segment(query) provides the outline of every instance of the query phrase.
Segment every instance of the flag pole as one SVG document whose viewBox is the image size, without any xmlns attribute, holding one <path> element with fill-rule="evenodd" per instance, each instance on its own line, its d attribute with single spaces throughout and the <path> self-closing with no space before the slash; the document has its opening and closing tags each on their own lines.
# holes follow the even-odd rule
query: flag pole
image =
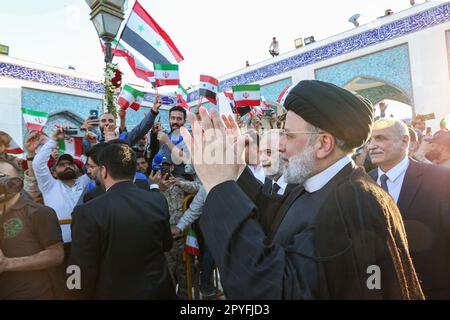
<svg viewBox="0 0 450 320">
<path fill-rule="evenodd" d="M 126 20 L 124 27 L 121 32 L 118 38 L 117 39 L 116 45 L 113 52 L 117 49 L 118 45 L 123 34 L 125 28 L 129 20 L 134 7 L 137 1 L 138 0 L 136 0 L 133 6 L 131 11 Z M 114 58 L 114 54 L 113 53 L 112 58 Z"/>
</svg>

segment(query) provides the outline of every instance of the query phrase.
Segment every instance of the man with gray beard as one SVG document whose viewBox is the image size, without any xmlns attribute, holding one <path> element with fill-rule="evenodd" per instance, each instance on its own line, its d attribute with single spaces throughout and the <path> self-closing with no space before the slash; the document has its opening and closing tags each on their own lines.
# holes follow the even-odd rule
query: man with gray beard
<svg viewBox="0 0 450 320">
<path fill-rule="evenodd" d="M 194 158 L 195 169 L 208 194 L 200 224 L 211 252 L 219 268 L 222 282 L 227 298 L 232 299 L 424 299 L 408 250 L 405 232 L 400 213 L 394 202 L 362 170 L 355 167 L 350 157 L 353 150 L 367 142 L 373 123 L 373 108 L 369 102 L 340 87 L 320 81 L 309 80 L 300 82 L 289 92 L 284 105 L 288 111 L 279 148 L 286 168 L 284 175 L 286 182 L 299 184 L 284 200 L 277 212 L 272 227 L 267 237 L 256 218 L 262 207 L 255 192 L 255 180 L 241 164 L 206 164 Z M 232 117 L 219 117 L 218 112 L 212 108 L 211 115 L 202 107 L 201 122 L 190 116 L 193 138 L 183 129 L 183 136 L 187 145 L 196 148 L 203 147 L 203 158 L 208 156 L 205 150 L 237 150 L 236 155 L 240 159 L 246 139 L 242 137 Z M 202 131 L 213 129 L 218 139 L 205 140 Z M 234 136 L 235 145 L 227 145 L 221 136 Z"/>
</svg>

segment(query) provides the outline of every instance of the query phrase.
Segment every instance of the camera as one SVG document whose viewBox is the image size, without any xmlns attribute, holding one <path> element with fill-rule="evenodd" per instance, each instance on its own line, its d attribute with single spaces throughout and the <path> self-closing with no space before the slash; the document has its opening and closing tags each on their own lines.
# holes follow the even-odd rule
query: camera
<svg viewBox="0 0 450 320">
<path fill-rule="evenodd" d="M 84 133 L 81 129 L 77 128 L 65 128 L 64 130 L 64 134 L 68 137 L 84 137 Z"/>
</svg>

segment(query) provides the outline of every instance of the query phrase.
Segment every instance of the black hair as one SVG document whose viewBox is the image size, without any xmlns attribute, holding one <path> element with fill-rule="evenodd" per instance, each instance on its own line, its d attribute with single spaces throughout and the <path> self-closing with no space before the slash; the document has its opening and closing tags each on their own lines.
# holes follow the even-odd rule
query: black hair
<svg viewBox="0 0 450 320">
<path fill-rule="evenodd" d="M 182 113 L 183 113 L 184 119 L 185 121 L 187 116 L 186 111 L 183 107 L 179 106 L 176 106 L 172 107 L 169 111 L 169 116 L 170 118 L 170 114 L 174 111 L 178 111 Z"/>
<path fill-rule="evenodd" d="M 98 165 L 99 161 L 99 156 L 102 151 L 108 146 L 108 144 L 102 143 L 98 143 L 90 148 L 86 153 L 86 157 L 91 158 L 93 162 L 97 165 Z"/>
<path fill-rule="evenodd" d="M 106 167 L 111 177 L 116 180 L 123 180 L 127 179 L 131 180 L 134 178 L 136 169 L 136 155 L 130 146 L 124 143 L 115 143 L 108 143 L 106 147 L 102 150 L 98 158 L 99 164 L 97 165 Z"/>
</svg>

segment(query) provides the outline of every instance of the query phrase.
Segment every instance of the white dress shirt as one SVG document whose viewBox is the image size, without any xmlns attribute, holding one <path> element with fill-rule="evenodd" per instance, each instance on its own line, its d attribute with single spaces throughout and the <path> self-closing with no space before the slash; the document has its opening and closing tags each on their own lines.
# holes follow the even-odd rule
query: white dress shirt
<svg viewBox="0 0 450 320">
<path fill-rule="evenodd" d="M 387 183 L 388 190 L 393 199 L 397 204 L 401 190 L 406 172 L 409 166 L 409 159 L 410 158 L 406 157 L 401 161 L 394 167 L 387 172 L 383 172 L 379 167 L 378 170 L 378 175 L 377 184 L 381 186 L 381 181 L 380 179 L 383 174 L 386 174 L 388 178 Z"/>
<path fill-rule="evenodd" d="M 86 174 L 78 178 L 73 186 L 71 187 L 56 179 L 52 175 L 50 169 L 46 166 L 52 151 L 58 144 L 52 139 L 48 139 L 47 141 L 37 153 L 33 162 L 33 167 L 38 186 L 42 194 L 45 205 L 54 209 L 60 222 L 64 242 L 71 242 L 71 231 L 70 227 L 71 217 L 74 208 L 77 204 L 79 199 L 90 180 Z"/>
<path fill-rule="evenodd" d="M 337 174 L 348 164 L 352 161 L 350 156 L 345 156 L 323 171 L 311 177 L 304 182 L 304 187 L 306 191 L 310 193 L 315 192 L 321 189 Z"/>
<path fill-rule="evenodd" d="M 248 165 L 248 166 L 250 169 L 255 178 L 260 181 L 260 182 L 264 184 L 265 178 L 264 170 L 263 169 L 262 165 L 260 165 L 256 166 L 256 167 L 252 165 Z"/>
</svg>

